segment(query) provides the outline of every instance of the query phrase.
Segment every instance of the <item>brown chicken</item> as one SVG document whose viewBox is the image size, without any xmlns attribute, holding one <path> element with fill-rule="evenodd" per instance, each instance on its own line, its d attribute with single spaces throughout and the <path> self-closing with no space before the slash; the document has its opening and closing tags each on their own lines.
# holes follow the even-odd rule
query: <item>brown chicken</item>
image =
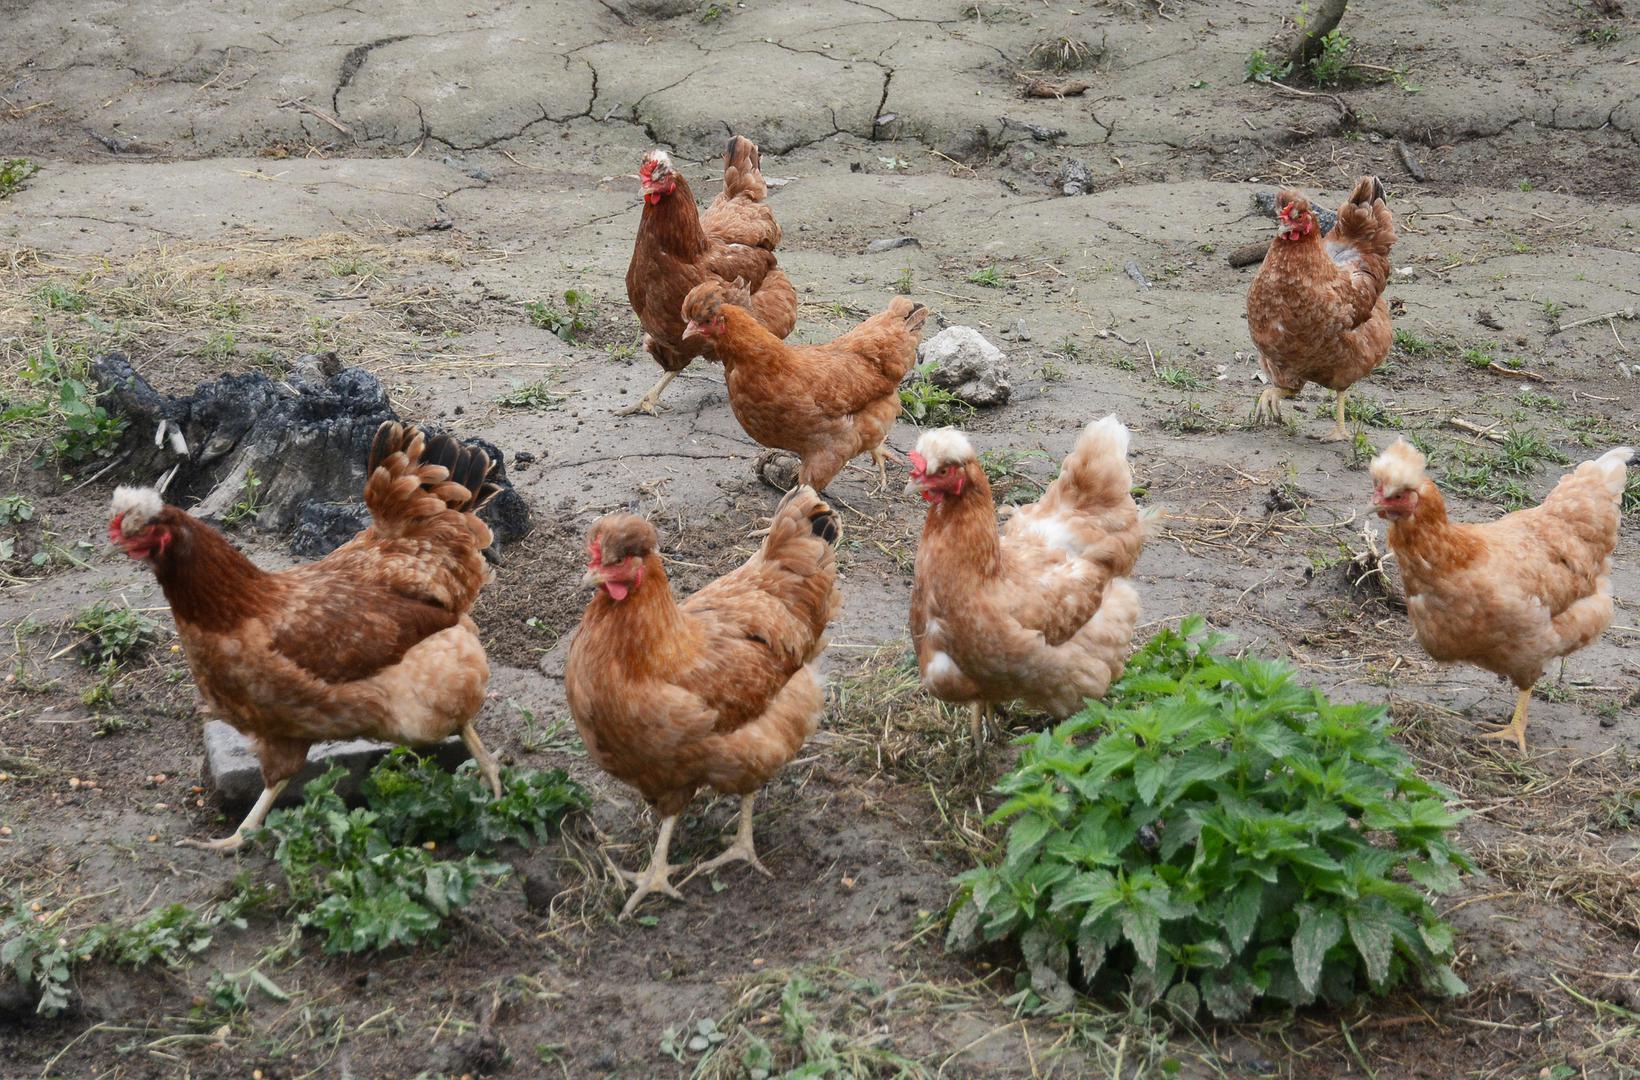
<svg viewBox="0 0 1640 1080">
<path fill-rule="evenodd" d="M 655 413 L 662 390 L 697 356 L 711 357 L 709 342 L 701 338 L 685 340 L 681 304 L 691 289 L 705 280 L 737 281 L 736 298 L 777 338 L 784 339 L 795 326 L 797 298 L 790 280 L 778 267 L 774 253 L 782 232 L 764 201 L 766 190 L 756 144 L 734 135 L 725 152 L 724 186 L 703 215 L 699 213 L 691 189 L 663 150 L 647 153 L 639 172 L 644 204 L 634 251 L 625 277 L 629 300 L 645 332 L 644 348 L 665 372 L 657 384 L 638 402 L 618 414 Z"/>
<path fill-rule="evenodd" d="M 260 570 L 208 524 L 164 502 L 154 488 L 118 488 L 112 500 L 111 541 L 151 567 L 166 596 L 194 679 L 208 708 L 252 740 L 266 788 L 233 835 L 210 843 L 185 839 L 182 843 L 227 853 L 241 848 L 246 833 L 258 827 L 315 742 L 365 737 L 412 745 L 434 743 L 458 731 L 495 794 L 501 793 L 497 766 L 472 725 L 483 702 L 490 669 L 469 610 L 492 573 L 481 553 L 493 537 L 475 512 L 494 494 L 487 455 L 442 436 L 428 442 L 420 431 L 389 422 L 378 429 L 369 457 L 364 497 L 372 525 L 319 561 L 278 572 Z"/>
<path fill-rule="evenodd" d="M 725 851 L 689 876 L 741 859 L 766 874 L 753 845 L 752 807 L 755 793 L 794 756 L 816 728 L 824 704 L 817 676 L 810 665 L 825 647 L 824 630 L 841 607 L 834 551 L 839 529 L 834 513 L 811 488 L 797 487 L 782 500 L 760 549 L 746 564 L 705 587 L 681 604 L 675 602 L 657 547 L 657 532 L 647 521 L 625 513 L 603 517 L 590 531 L 587 583 L 598 589 L 570 646 L 565 675 L 567 702 L 590 755 L 610 775 L 636 788 L 661 817 L 659 835 L 647 870 L 621 873 L 637 887 L 621 911 L 624 919 L 651 891 L 682 899 L 669 879 L 668 849 L 676 820 L 701 786 L 742 797 L 737 836 Z"/>
<path fill-rule="evenodd" d="M 880 483 L 886 486 L 884 441 L 901 409 L 897 385 L 914 364 L 927 308 L 897 296 L 886 310 L 825 345 L 790 346 L 768 331 L 751 312 L 736 303 L 723 283 L 710 280 L 695 287 L 684 300 L 685 340 L 706 339 L 724 365 L 729 400 L 734 414 L 747 434 L 764 446 L 794 452 L 802 459 L 797 481 L 823 491 L 851 458 L 868 451 L 877 465 Z"/>
<path fill-rule="evenodd" d="M 1616 544 L 1630 448 L 1619 446 L 1563 477 L 1541 505 L 1507 514 L 1485 525 L 1450 522 L 1441 493 L 1425 473 L 1425 456 L 1400 438 L 1370 463 L 1376 510 L 1390 522 L 1388 540 L 1400 566 L 1409 616 L 1418 640 L 1436 661 L 1471 663 L 1511 681 L 1519 692 L 1511 722 L 1482 737 L 1513 739 L 1524 752 L 1528 705 L 1533 687 L 1552 659 L 1569 655 L 1593 643 L 1613 620 L 1614 607 L 1610 589 L 1611 557 Z"/>
<path fill-rule="evenodd" d="M 1014 510 L 999 536 L 990 485 L 967 437 L 950 427 L 924 433 L 911 456 L 912 478 L 906 492 L 918 491 L 930 504 L 916 558 L 910 623 L 924 687 L 943 701 L 969 704 L 971 731 L 978 752 L 983 719 L 994 705 L 1016 700 L 1058 718 L 1074 713 L 1089 698 L 1100 698 L 1123 669 L 1139 612 L 1139 597 L 1127 578 L 1145 542 L 1145 526 L 1131 496 L 1127 429 L 1113 416 L 1088 424 L 1040 501 Z"/>
<path fill-rule="evenodd" d="M 1324 441 L 1345 440 L 1345 391 L 1376 368 L 1388 354 L 1392 341 L 1390 314 L 1383 293 L 1390 269 L 1389 252 L 1395 240 L 1392 215 L 1384 203 L 1384 190 L 1375 176 L 1362 176 L 1338 213 L 1336 224 L 1323 239 L 1308 200 L 1295 191 L 1284 190 L 1276 197 L 1279 231 L 1251 285 L 1247 298 L 1247 318 L 1252 338 L 1259 351 L 1261 368 L 1270 381 L 1258 400 L 1255 414 L 1259 420 L 1279 420 L 1281 399 L 1296 396 L 1309 381 L 1336 391 L 1336 424 Z"/>
</svg>

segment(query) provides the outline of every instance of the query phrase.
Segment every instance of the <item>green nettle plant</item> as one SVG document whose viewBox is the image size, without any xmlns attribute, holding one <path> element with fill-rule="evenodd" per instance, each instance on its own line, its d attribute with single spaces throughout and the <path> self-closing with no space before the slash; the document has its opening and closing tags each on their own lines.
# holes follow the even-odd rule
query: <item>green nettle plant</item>
<svg viewBox="0 0 1640 1080">
<path fill-rule="evenodd" d="M 1415 978 L 1428 990 L 1454 995 L 1467 989 L 1452 970 L 1453 930 L 1437 916 L 1429 897 L 1452 889 L 1473 863 L 1450 839 L 1464 812 L 1447 809 L 1448 793 L 1417 776 L 1407 756 L 1389 737 L 1380 706 L 1336 703 L 1297 682 L 1287 664 L 1214 652 L 1222 642 L 1196 615 L 1139 649 L 1107 700 L 1028 740 L 1018 768 L 997 785 L 1008 798 L 990 820 L 1012 820 L 1002 862 L 960 874 L 947 944 L 957 949 L 1011 939 L 1019 944 L 1033 993 L 1050 1007 L 1068 1008 L 1075 992 L 1122 990 L 1141 1006 L 1164 1001 L 1183 1014 L 1238 1019 L 1264 998 L 1296 1005 L 1345 1002 L 1363 992 L 1381 993 Z"/>
<path fill-rule="evenodd" d="M 460 859 L 441 859 L 426 845 L 452 841 L 462 850 L 487 853 L 503 840 L 527 844 L 547 838 L 569 810 L 587 805 L 584 791 L 562 772 L 503 772 L 503 797 L 494 801 L 469 761 L 454 776 L 400 748 L 375 767 L 363 786 L 367 805 L 349 810 L 333 789 L 344 772 L 338 765 L 306 784 L 302 805 L 269 814 L 266 828 L 257 834 L 274 841 L 273 858 L 284 874 L 290 909 L 299 924 L 325 934 L 325 952 L 350 953 L 437 939 L 444 919 L 471 903 L 481 882 L 508 874 L 510 866 L 472 854 Z"/>
</svg>

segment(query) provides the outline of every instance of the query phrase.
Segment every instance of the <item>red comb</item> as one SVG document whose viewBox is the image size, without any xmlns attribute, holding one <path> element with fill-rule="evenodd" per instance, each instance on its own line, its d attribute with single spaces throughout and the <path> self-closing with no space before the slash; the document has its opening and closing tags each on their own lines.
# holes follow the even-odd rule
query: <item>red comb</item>
<svg viewBox="0 0 1640 1080">
<path fill-rule="evenodd" d="M 926 459 L 916 451 L 912 451 L 907 454 L 912 466 L 911 475 L 914 479 L 926 475 L 927 466 Z"/>
</svg>

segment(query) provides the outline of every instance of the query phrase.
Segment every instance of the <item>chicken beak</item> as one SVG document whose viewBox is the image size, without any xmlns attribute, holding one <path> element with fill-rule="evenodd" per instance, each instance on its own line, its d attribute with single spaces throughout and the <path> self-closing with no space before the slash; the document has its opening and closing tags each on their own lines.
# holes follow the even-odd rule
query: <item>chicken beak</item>
<svg viewBox="0 0 1640 1080">
<path fill-rule="evenodd" d="M 702 332 L 701 327 L 691 319 L 687 323 L 682 336 L 683 341 L 691 338 L 701 336 Z"/>
<path fill-rule="evenodd" d="M 599 569 L 590 567 L 579 583 L 581 588 L 596 588 L 602 585 L 604 581 L 603 575 Z"/>
<path fill-rule="evenodd" d="M 913 477 L 907 481 L 903 492 L 907 496 L 913 496 L 922 494 L 923 490 L 923 486 L 919 478 Z"/>
</svg>

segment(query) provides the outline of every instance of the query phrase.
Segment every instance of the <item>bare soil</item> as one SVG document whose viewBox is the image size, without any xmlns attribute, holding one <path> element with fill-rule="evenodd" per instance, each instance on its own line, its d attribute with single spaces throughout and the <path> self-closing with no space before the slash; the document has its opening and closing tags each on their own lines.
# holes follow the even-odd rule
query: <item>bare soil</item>
<svg viewBox="0 0 1640 1080">
<path fill-rule="evenodd" d="M 713 1017 L 732 1037 L 706 1071 L 734 1077 L 750 1031 L 799 1061 L 781 1036 L 780 991 L 796 976 L 813 985 L 807 1005 L 859 1075 L 1160 1076 L 1171 1059 L 1189 1076 L 1599 1077 L 1640 1075 L 1640 806 L 1634 761 L 1640 748 L 1640 516 L 1625 522 L 1615 562 L 1616 625 L 1538 691 L 1526 758 L 1471 736 L 1509 711 L 1512 695 L 1484 673 L 1430 663 L 1393 597 L 1349 566 L 1368 545 L 1366 456 L 1402 431 L 1431 445 L 1438 480 L 1506 432 L 1533 432 L 1570 463 L 1640 437 L 1640 284 L 1640 27 L 1614 3 L 1386 0 L 1345 15 L 1355 68 L 1340 87 L 1244 83 L 1247 55 L 1277 38 L 1296 7 L 1277 0 L 717 3 L 659 0 L 218 5 L 9 4 L 0 56 L 0 147 L 42 169 L 0 205 L 0 338 L 6 394 L 46 338 L 65 350 L 124 349 L 162 390 L 328 348 L 380 375 L 400 411 L 496 442 L 536 520 L 477 610 L 496 671 L 485 736 L 513 764 L 566 768 L 595 793 L 595 808 L 474 904 L 441 948 L 334 959 L 268 912 L 176 971 L 95 966 L 77 975 L 72 1013 L 48 1022 L 0 999 L 0 1077 L 691 1076 L 701 1055 L 663 1050 L 664 1034 Z M 698 363 L 670 388 L 661 418 L 612 416 L 654 379 L 621 283 L 639 210 L 632 174 L 645 149 L 666 145 L 708 198 L 727 132 L 760 141 L 806 341 L 828 338 L 906 288 L 944 323 L 978 326 L 1010 355 L 1013 402 L 962 420 L 983 451 L 1013 451 L 1016 472 L 1045 479 L 1087 419 L 1115 411 L 1134 429 L 1136 480 L 1167 514 L 1138 567 L 1146 632 L 1193 611 L 1335 694 L 1389 706 L 1414 757 L 1474 811 L 1462 834 L 1483 868 L 1448 904 L 1470 993 L 1168 1031 L 1100 1001 L 1062 1018 L 1017 1015 L 1011 955 L 947 956 L 940 922 L 952 877 L 996 841 L 981 820 L 1006 750 L 973 767 L 956 718 L 930 705 L 905 672 L 907 598 L 922 505 L 849 469 L 829 492 L 842 512 L 845 609 L 826 657 L 833 706 L 820 734 L 759 801 L 758 838 L 772 880 L 735 868 L 626 924 L 609 864 L 640 865 L 653 835 L 638 800 L 588 766 L 562 706 L 561 645 L 579 617 L 582 536 L 598 514 L 635 505 L 657 521 L 676 587 L 689 591 L 744 558 L 775 497 L 750 471 L 757 452 L 730 415 L 719 371 Z M 268 874 L 264 852 L 229 862 L 169 842 L 222 830 L 229 814 L 200 789 L 198 700 L 168 635 L 107 678 L 77 662 L 69 619 L 93 600 L 122 597 L 168 626 L 162 598 L 141 569 L 97 548 L 111 486 L 154 479 L 35 464 L 35 446 L 11 443 L 4 476 L 35 507 L 0 581 L 0 616 L 12 649 L 0 709 L 0 881 L 81 924 L 219 896 L 235 873 Z M 1252 270 L 1227 267 L 1226 253 L 1272 233 L 1250 196 L 1289 184 L 1333 203 L 1367 170 L 1385 179 L 1399 234 L 1391 294 L 1408 341 L 1358 389 L 1359 445 L 1321 445 L 1331 400 L 1313 389 L 1293 404 L 1291 428 L 1249 428 L 1256 367 L 1241 312 Z M 289 993 L 217 1029 L 188 1017 L 210 974 L 258 964 Z M 531 322 L 526 302 L 561 308 L 567 288 L 589 296 L 593 324 L 571 345 Z M 700 800 L 681 829 L 678 858 L 715 853 L 735 807 Z M 1446 486 L 1456 515 L 1476 521 L 1502 512 L 1503 488 Z M 1080 97 L 1022 98 L 1024 72 L 1091 83 Z M 1535 501 L 1567 466 L 1538 455 L 1511 478 Z M 282 541 L 248 526 L 234 535 L 264 565 L 288 563 Z M 1052 182 L 1067 158 L 1087 164 L 1095 193 L 1066 198 Z M 538 382 L 558 403 L 517 408 L 496 399 Z M 904 234 L 919 245 L 864 255 L 870 241 Z M 1044 72 L 1066 37 L 1076 69 Z M 85 311 L 53 304 L 52 287 L 83 295 Z M 907 451 L 918 431 L 902 421 L 890 444 Z"/>
</svg>

